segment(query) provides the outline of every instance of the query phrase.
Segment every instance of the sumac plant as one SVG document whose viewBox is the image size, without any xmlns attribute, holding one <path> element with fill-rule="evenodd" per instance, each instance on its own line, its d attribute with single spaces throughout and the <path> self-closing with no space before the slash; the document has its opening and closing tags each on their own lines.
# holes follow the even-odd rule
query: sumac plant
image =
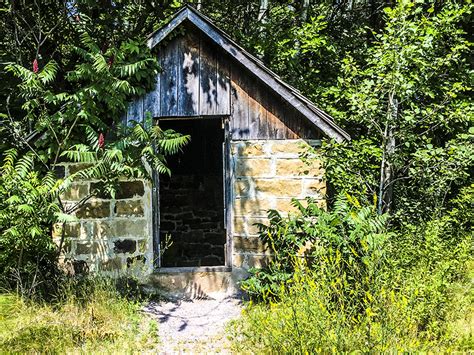
<svg viewBox="0 0 474 355">
<path fill-rule="evenodd" d="M 144 94 L 153 84 L 159 65 L 144 43 L 128 40 L 115 47 L 101 48 L 86 31 L 81 36 L 81 46 L 72 46 L 71 58 L 77 61 L 72 70 L 65 72 L 53 58 L 43 66 L 36 66 L 31 70 L 18 64 L 11 63 L 5 68 L 17 78 L 16 94 L 23 100 L 22 111 L 24 116 L 14 116 L 10 111 L 3 117 L 11 136 L 15 140 L 19 158 L 18 162 L 20 169 L 12 168 L 15 154 L 11 152 L 5 154 L 7 176 L 4 184 L 23 179 L 16 187 L 19 191 L 2 188 L 0 198 L 9 206 L 2 218 L 10 223 L 1 225 L 0 236 L 1 240 L 0 259 L 5 261 L 11 269 L 23 269 L 27 262 L 27 255 L 35 256 L 29 262 L 35 262 L 37 256 L 45 257 L 53 263 L 61 250 L 51 253 L 54 247 L 51 241 L 50 227 L 56 223 L 63 224 L 74 219 L 70 215 L 98 191 L 94 191 L 75 205 L 69 206 L 62 202 L 61 195 L 77 179 L 94 179 L 101 182 L 102 190 L 113 196 L 119 179 L 144 179 L 151 178 L 152 173 L 171 173 L 166 165 L 166 156 L 178 152 L 191 138 L 170 130 L 163 130 L 153 122 L 149 114 L 142 123 L 130 119 L 126 126 L 121 122 L 128 103 L 135 96 Z M 83 163 L 85 168 L 65 178 L 56 173 L 58 164 L 63 162 Z M 13 218 L 9 211 L 19 209 L 25 213 L 19 213 Z M 7 248 L 12 239 L 17 247 Z M 64 233 L 58 246 L 63 246 Z M 8 177 L 16 171 L 14 178 Z"/>
</svg>

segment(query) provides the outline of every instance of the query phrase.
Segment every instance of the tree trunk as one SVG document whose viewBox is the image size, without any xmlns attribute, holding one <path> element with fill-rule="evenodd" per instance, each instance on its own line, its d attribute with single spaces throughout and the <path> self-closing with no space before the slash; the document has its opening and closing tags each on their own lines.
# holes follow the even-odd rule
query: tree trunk
<svg viewBox="0 0 474 355">
<path fill-rule="evenodd" d="M 260 0 L 260 4 L 258 17 L 258 21 L 264 23 L 266 19 L 267 15 L 268 7 L 268 0 Z"/>
<path fill-rule="evenodd" d="M 398 100 L 393 93 L 389 93 L 389 98 L 387 120 L 385 126 L 382 144 L 383 153 L 380 172 L 380 176 L 377 211 L 381 214 L 386 212 L 390 213 L 393 201 L 393 156 L 395 152 L 395 136 L 394 136 L 396 124 L 399 112 L 399 104 Z"/>
<path fill-rule="evenodd" d="M 310 4 L 310 0 L 302 0 L 302 4 L 301 19 L 302 23 L 306 22 L 308 18 L 308 9 Z"/>
</svg>

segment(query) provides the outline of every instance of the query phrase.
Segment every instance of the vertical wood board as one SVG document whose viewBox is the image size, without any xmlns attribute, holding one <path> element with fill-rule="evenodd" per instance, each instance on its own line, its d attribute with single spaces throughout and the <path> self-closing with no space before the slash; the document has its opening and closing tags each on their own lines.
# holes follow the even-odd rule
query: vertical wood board
<svg viewBox="0 0 474 355">
<path fill-rule="evenodd" d="M 161 50 L 163 55 L 161 64 L 162 70 L 160 83 L 161 99 L 161 116 L 178 116 L 178 75 L 179 59 L 178 55 L 179 51 L 178 46 L 178 40 L 175 38 L 167 44 L 168 45 Z"/>
<path fill-rule="evenodd" d="M 179 61 L 177 89 L 178 93 L 178 116 L 195 116 L 199 114 L 199 102 L 200 74 L 199 70 L 200 64 L 200 42 L 199 37 L 189 34 L 180 38 L 179 41 L 178 51 Z"/>
<path fill-rule="evenodd" d="M 247 77 L 242 75 L 236 66 L 232 66 L 231 69 L 231 131 L 232 139 L 248 139 L 249 135 L 249 96 L 246 89 L 247 87 Z"/>
<path fill-rule="evenodd" d="M 210 50 L 205 41 L 203 41 L 201 36 L 200 65 L 200 115 L 217 115 L 217 109 L 217 56 L 215 51 Z"/>
</svg>

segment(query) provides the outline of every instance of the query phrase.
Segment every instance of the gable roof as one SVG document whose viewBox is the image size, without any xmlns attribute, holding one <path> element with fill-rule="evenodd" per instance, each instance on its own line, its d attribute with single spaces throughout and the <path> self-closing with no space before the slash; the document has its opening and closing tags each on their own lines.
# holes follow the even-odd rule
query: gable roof
<svg viewBox="0 0 474 355">
<path fill-rule="evenodd" d="M 258 59 L 253 56 L 237 44 L 226 34 L 214 25 L 211 20 L 189 5 L 186 6 L 179 10 L 167 24 L 150 35 L 147 42 L 149 48 L 155 47 L 175 29 L 185 21 L 189 21 L 206 35 L 209 39 L 220 47 L 229 55 L 244 66 L 249 71 L 290 105 L 303 115 L 324 133 L 337 141 L 350 140 L 349 134 L 335 124 L 332 118 L 326 113 L 317 107 L 297 90 L 283 81 L 280 77 L 269 69 Z"/>
</svg>

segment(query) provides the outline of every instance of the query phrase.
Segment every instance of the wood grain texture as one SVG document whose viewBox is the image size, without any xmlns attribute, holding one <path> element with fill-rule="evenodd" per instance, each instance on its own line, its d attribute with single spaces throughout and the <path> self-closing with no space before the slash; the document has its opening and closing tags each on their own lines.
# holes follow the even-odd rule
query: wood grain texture
<svg viewBox="0 0 474 355">
<path fill-rule="evenodd" d="M 160 82 L 161 102 L 161 116 L 165 117 L 168 116 L 178 116 L 178 88 L 179 48 L 179 41 L 175 38 L 168 43 L 162 50 L 162 55 L 163 55 L 161 64 L 162 70 Z"/>
<path fill-rule="evenodd" d="M 248 83 L 248 76 L 242 75 L 236 66 L 232 66 L 231 71 L 231 136 L 233 140 L 246 139 L 250 136 L 249 119 L 249 96 L 247 91 Z"/>
<path fill-rule="evenodd" d="M 129 104 L 127 112 L 127 125 L 133 125 L 134 122 L 142 123 L 143 121 L 143 104 L 144 98 L 140 97 L 135 99 Z"/>
<path fill-rule="evenodd" d="M 150 92 L 146 94 L 144 101 L 144 108 L 143 106 L 144 114 L 145 118 L 148 112 L 152 118 L 160 116 L 161 108 L 160 85 L 161 75 L 159 72 L 156 76 L 154 89 Z"/>
<path fill-rule="evenodd" d="M 216 115 L 218 111 L 217 108 L 217 54 L 201 40 L 200 63 L 200 115 Z"/>
<path fill-rule="evenodd" d="M 200 68 L 200 37 L 190 34 L 179 39 L 178 53 L 179 61 L 177 89 L 178 93 L 178 116 L 195 116 L 199 114 L 200 76 L 199 70 Z"/>
<path fill-rule="evenodd" d="M 300 138 L 315 139 L 320 137 L 319 130 L 302 114 L 259 78 L 213 43 L 202 34 L 195 34 L 188 28 L 186 33 L 173 38 L 159 50 L 161 65 L 163 70 L 158 76 L 156 89 L 145 96 L 143 104 L 145 111 L 150 111 L 153 117 L 187 117 L 210 116 L 230 116 L 230 133 L 233 140 L 252 139 L 293 139 Z"/>
<path fill-rule="evenodd" d="M 227 57 L 218 51 L 216 51 L 217 55 L 216 66 L 217 64 L 217 72 L 216 70 L 217 78 L 216 82 L 217 90 L 217 114 L 222 115 L 230 115 L 230 105 L 231 96 L 230 73 L 230 63 Z"/>
</svg>

